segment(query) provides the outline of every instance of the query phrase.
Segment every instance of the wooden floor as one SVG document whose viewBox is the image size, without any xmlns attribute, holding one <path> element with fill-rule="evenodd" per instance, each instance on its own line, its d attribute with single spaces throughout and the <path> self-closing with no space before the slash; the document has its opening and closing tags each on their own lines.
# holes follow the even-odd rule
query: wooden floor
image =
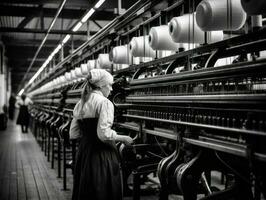
<svg viewBox="0 0 266 200">
<path fill-rule="evenodd" d="M 62 180 L 58 179 L 56 174 L 56 170 L 52 170 L 43 152 L 41 152 L 40 148 L 35 139 L 31 133 L 25 134 L 21 133 L 21 129 L 13 122 L 9 122 L 7 130 L 3 131 L 0 131 L 0 200 L 44 200 L 48 199 L 55 200 L 66 200 L 71 199 L 71 190 L 67 191 L 62 191 Z"/>
<path fill-rule="evenodd" d="M 0 200 L 71 200 L 73 177 L 70 169 L 68 172 L 68 190 L 66 191 L 62 190 L 63 187 L 62 178 L 57 178 L 57 162 L 55 162 L 55 168 L 51 170 L 51 164 L 44 155 L 31 132 L 24 134 L 21 132 L 21 128 L 13 122 L 9 121 L 7 130 L 4 131 L 0 131 Z M 157 200 L 159 195 L 153 195 L 151 196 L 142 196 L 140 200 Z M 180 198 L 173 197 L 169 197 L 169 200 L 177 200 Z M 132 197 L 124 197 L 123 200 L 132 200 Z"/>
</svg>

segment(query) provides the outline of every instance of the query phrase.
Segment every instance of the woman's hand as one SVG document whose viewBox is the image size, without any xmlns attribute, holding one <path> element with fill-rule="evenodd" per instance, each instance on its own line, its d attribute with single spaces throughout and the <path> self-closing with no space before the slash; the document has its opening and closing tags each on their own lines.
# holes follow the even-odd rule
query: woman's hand
<svg viewBox="0 0 266 200">
<path fill-rule="evenodd" d="M 129 136 L 124 136 L 124 138 L 122 142 L 126 144 L 127 145 L 129 145 L 133 143 L 133 139 Z"/>
<path fill-rule="evenodd" d="M 125 145 L 129 145 L 133 143 L 133 139 L 129 136 L 121 135 L 117 135 L 117 140 L 125 144 Z"/>
</svg>

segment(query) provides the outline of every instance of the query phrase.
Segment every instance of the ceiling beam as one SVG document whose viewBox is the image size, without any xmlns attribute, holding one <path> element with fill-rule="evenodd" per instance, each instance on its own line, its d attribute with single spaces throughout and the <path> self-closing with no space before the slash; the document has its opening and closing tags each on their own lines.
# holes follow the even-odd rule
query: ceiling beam
<svg viewBox="0 0 266 200">
<path fill-rule="evenodd" d="M 28 52 L 23 51 L 19 52 L 12 51 L 11 53 L 11 51 L 7 52 L 6 56 L 8 57 L 8 62 L 12 62 L 12 60 L 20 59 L 24 59 L 31 58 L 33 57 L 35 52 L 36 52 L 36 48 L 34 51 L 34 49 Z M 44 51 L 46 52 L 41 51 L 38 57 L 44 58 L 43 57 L 49 58 L 48 57 L 52 51 Z M 17 57 L 15 58 L 12 57 Z"/>
<path fill-rule="evenodd" d="M 33 47 L 38 47 L 41 43 L 42 42 L 41 40 L 33 39 L 17 39 L 8 37 L 4 35 L 3 37 L 2 35 L 2 41 L 4 42 L 5 46 L 11 46 L 28 47 L 26 46 Z M 47 40 L 44 45 L 43 47 L 55 47 L 59 44 L 59 40 Z M 85 40 L 75 40 L 74 44 L 76 45 L 74 46 L 79 46 L 85 42 Z M 71 46 L 71 44 L 69 43 L 67 43 L 63 46 Z"/>
<path fill-rule="evenodd" d="M 46 8 L 38 7 L 30 6 L 32 7 L 20 6 L 0 6 L 0 16 L 10 16 L 25 17 L 34 16 L 39 17 L 42 11 L 44 17 L 48 17 L 52 18 L 55 16 L 57 9 L 53 8 Z M 70 19 L 77 19 L 81 18 L 84 13 L 85 13 L 86 9 L 64 9 L 62 13 L 59 16 L 59 18 Z"/>
<path fill-rule="evenodd" d="M 102 27 L 99 23 L 94 20 L 91 21 L 100 29 L 102 28 Z"/>
<path fill-rule="evenodd" d="M 36 5 L 43 5 L 48 4 L 57 5 L 61 3 L 57 0 L 1 0 L 0 3 L 0 4 L 4 5 L 2 4 L 19 4 Z M 84 8 L 88 8 L 92 7 L 92 6 L 95 2 L 96 1 L 82 0 L 70 0 L 72 1 L 67 1 L 65 7 L 71 7 Z"/>
<path fill-rule="evenodd" d="M 11 72 L 11 77 L 23 77 L 25 75 L 26 71 L 21 71 L 17 72 Z M 35 76 L 33 75 L 37 72 L 29 72 L 29 77 Z"/>
<path fill-rule="evenodd" d="M 42 11 L 43 13 L 43 17 L 45 18 L 47 17 L 52 18 L 55 16 L 57 9 L 51 8 L 34 7 L 18 6 L 1 6 L 0 4 L 0 16 L 10 16 L 25 17 L 29 17 L 34 16 L 39 17 Z M 86 10 L 87 9 L 66 9 L 64 8 L 62 12 L 59 16 L 59 18 L 70 19 L 79 19 L 85 14 Z M 91 19 L 96 20 L 110 20 L 110 18 L 114 18 L 115 16 L 113 12 L 109 11 L 97 10 L 93 16 L 92 15 Z"/>
<path fill-rule="evenodd" d="M 45 62 L 47 58 L 36 58 L 35 61 L 38 62 Z M 34 58 L 27 58 L 25 59 L 24 57 L 23 61 L 31 62 L 30 61 Z M 20 60 L 19 58 L 18 61 Z M 22 59 L 21 60 L 22 62 Z"/>
<path fill-rule="evenodd" d="M 29 16 L 25 17 L 18 25 L 17 28 L 23 28 L 35 17 L 33 16 Z"/>
<path fill-rule="evenodd" d="M 47 32 L 47 30 L 36 29 L 20 28 L 3 27 L 0 27 L 0 32 L 10 32 L 23 33 L 27 33 L 42 34 L 46 34 Z M 80 31 L 74 32 L 70 30 L 51 30 L 49 34 L 60 34 L 64 35 L 68 34 L 75 35 L 87 35 L 87 32 L 85 31 Z M 96 32 L 91 32 L 91 34 L 93 34 Z"/>
<path fill-rule="evenodd" d="M 0 3 L 0 5 L 3 4 L 1 5 L 5 4 L 10 3 L 34 5 L 43 5 L 47 4 L 58 5 L 58 0 L 1 0 Z M 95 0 L 94 1 L 86 0 L 69 0 L 71 1 L 67 1 L 65 7 L 67 7 L 74 8 L 72 7 L 81 8 L 90 8 L 95 4 Z M 117 8 L 118 6 L 117 0 L 107 0 L 103 5 L 104 8 Z M 126 9 L 130 7 L 135 3 L 138 1 L 136 0 L 131 0 L 129 1 L 122 1 L 122 8 L 124 8 Z"/>
<path fill-rule="evenodd" d="M 11 71 L 11 75 L 21 74 L 24 73 L 25 74 L 27 70 L 28 69 L 23 68 L 23 69 L 22 71 L 19 67 L 18 69 L 15 69 Z M 30 73 L 36 73 L 37 72 L 39 68 L 33 68 L 37 70 L 31 70 Z"/>
<path fill-rule="evenodd" d="M 18 68 L 23 70 L 24 71 L 23 67 L 24 69 L 25 67 L 25 70 L 28 65 L 30 61 L 31 63 L 32 58 L 16 58 L 18 59 L 13 59 L 10 61 L 9 62 L 9 67 L 12 69 L 16 69 Z M 45 62 L 47 58 L 38 58 L 38 60 L 36 60 L 36 66 L 38 66 L 38 67 L 43 63 Z"/>
<path fill-rule="evenodd" d="M 116 17 L 118 15 L 114 14 L 114 12 L 113 11 L 97 10 L 90 18 L 90 20 L 94 20 L 101 21 L 101 20 L 110 21 Z"/>
<path fill-rule="evenodd" d="M 34 52 L 36 51 L 36 47 L 29 46 L 25 46 L 20 48 L 18 48 L 15 46 L 8 46 L 7 48 L 6 46 L 7 54 L 14 52 L 16 54 L 23 53 Z M 44 49 L 42 49 L 42 52 L 48 53 L 53 51 L 54 48 L 52 47 L 48 47 Z"/>
</svg>

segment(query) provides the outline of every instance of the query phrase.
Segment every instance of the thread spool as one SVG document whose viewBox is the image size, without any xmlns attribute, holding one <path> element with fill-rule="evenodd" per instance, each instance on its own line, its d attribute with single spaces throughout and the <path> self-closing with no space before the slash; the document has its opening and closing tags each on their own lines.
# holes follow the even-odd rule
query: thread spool
<svg viewBox="0 0 266 200">
<path fill-rule="evenodd" d="M 245 23 L 247 15 L 242 7 L 240 0 L 204 0 L 197 6 L 196 11 L 196 20 L 199 27 L 204 31 L 226 30 L 230 31 L 239 30 Z"/>
<path fill-rule="evenodd" d="M 241 2 L 242 6 L 246 13 L 248 13 L 250 15 L 255 15 L 262 14 L 266 13 L 266 1 L 264 0 L 241 0 Z"/>
<path fill-rule="evenodd" d="M 161 26 L 153 27 L 150 29 L 149 36 L 149 43 L 152 49 L 155 50 L 166 50 L 177 51 L 179 47 L 177 43 L 173 42 L 171 37 L 169 33 L 169 30 L 168 25 L 163 25 Z"/>
<path fill-rule="evenodd" d="M 54 80 L 55 86 L 58 86 L 59 82 L 59 79 L 57 78 L 55 79 Z"/>
<path fill-rule="evenodd" d="M 71 75 L 71 80 L 75 80 L 77 78 L 75 72 L 74 68 L 73 70 L 70 71 Z"/>
<path fill-rule="evenodd" d="M 88 60 L 87 62 L 87 66 L 89 72 L 92 68 L 93 69 L 96 68 L 97 62 L 97 60 Z"/>
<path fill-rule="evenodd" d="M 120 64 L 113 63 L 113 71 L 121 70 L 120 69 Z"/>
<path fill-rule="evenodd" d="M 81 68 L 80 66 L 81 70 L 81 71 L 83 75 L 87 75 L 89 72 L 88 65 L 86 64 L 81 64 Z"/>
<path fill-rule="evenodd" d="M 83 77 L 82 70 L 81 72 L 81 67 L 76 67 L 75 69 L 75 73 L 76 77 L 81 78 L 79 77 Z"/>
<path fill-rule="evenodd" d="M 67 81 L 71 81 L 71 73 L 70 72 L 66 72 L 65 75 L 65 77 Z"/>
<path fill-rule="evenodd" d="M 251 23 L 252 27 L 256 29 L 257 28 L 261 28 L 262 26 L 262 15 L 254 15 L 252 16 L 251 17 Z"/>
<path fill-rule="evenodd" d="M 58 76 L 57 82 L 58 84 L 56 85 L 60 87 L 61 83 L 61 81 L 60 76 L 59 78 Z"/>
<path fill-rule="evenodd" d="M 60 80 L 61 84 L 63 84 L 67 81 L 66 80 L 65 76 L 60 76 Z"/>
<path fill-rule="evenodd" d="M 129 49 L 131 53 L 134 57 L 153 57 L 153 59 L 156 55 L 156 52 L 150 47 L 149 42 L 149 36 L 142 36 L 138 37 L 133 37 L 130 42 L 129 45 Z"/>
<path fill-rule="evenodd" d="M 97 64 L 98 66 L 96 67 L 103 69 L 107 69 L 111 68 L 112 63 L 109 59 L 109 54 L 100 54 L 98 55 Z"/>
<path fill-rule="evenodd" d="M 140 58 L 142 57 L 133 57 L 133 65 L 137 65 L 140 64 Z"/>
<path fill-rule="evenodd" d="M 127 45 L 122 45 L 124 46 L 117 46 L 113 48 L 109 55 L 110 62 L 111 61 L 113 61 L 113 63 L 122 64 L 129 64 L 133 62 L 131 62 L 132 58 L 132 57 L 129 52 L 128 47 Z"/>
<path fill-rule="evenodd" d="M 196 43 L 201 44 L 205 43 L 205 32 L 200 29 L 196 22 L 196 13 L 192 13 L 194 14 L 186 14 L 182 16 L 172 18 L 170 22 L 169 23 L 169 32 L 171 37 L 174 42 L 179 43 Z M 220 41 L 223 39 L 223 32 L 221 31 L 214 31 L 212 32 L 207 32 L 207 43 L 211 43 L 215 42 Z"/>
<path fill-rule="evenodd" d="M 51 85 L 51 87 L 54 87 L 55 85 L 55 79 L 53 79 Z"/>
<path fill-rule="evenodd" d="M 59 83 L 59 79 L 57 78 L 55 79 L 54 80 L 54 87 L 57 87 Z"/>
</svg>

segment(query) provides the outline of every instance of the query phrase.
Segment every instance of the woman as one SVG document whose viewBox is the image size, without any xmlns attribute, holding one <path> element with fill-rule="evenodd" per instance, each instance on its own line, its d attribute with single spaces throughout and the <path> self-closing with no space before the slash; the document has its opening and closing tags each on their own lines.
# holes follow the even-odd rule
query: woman
<svg viewBox="0 0 266 200">
<path fill-rule="evenodd" d="M 113 77 L 110 73 L 102 69 L 92 69 L 87 79 L 87 85 L 84 89 L 81 99 L 76 105 L 73 112 L 73 118 L 70 129 L 70 139 L 74 139 L 80 137 L 80 142 L 75 165 L 74 176 L 74 182 L 72 198 L 74 200 L 84 199 L 103 200 L 122 200 L 122 189 L 119 163 L 118 156 L 115 144 L 115 141 L 119 141 L 129 145 L 133 142 L 132 138 L 128 136 L 118 135 L 115 131 L 111 129 L 113 123 L 114 113 L 114 106 L 107 98 L 112 90 Z"/>
<path fill-rule="evenodd" d="M 28 110 L 28 106 L 33 103 L 30 98 L 26 97 L 26 95 L 24 94 L 22 94 L 21 99 L 16 103 L 19 108 L 19 112 L 17 120 L 17 124 L 21 125 L 22 134 L 23 133 L 27 133 L 28 131 L 29 120 L 30 116 Z"/>
</svg>

